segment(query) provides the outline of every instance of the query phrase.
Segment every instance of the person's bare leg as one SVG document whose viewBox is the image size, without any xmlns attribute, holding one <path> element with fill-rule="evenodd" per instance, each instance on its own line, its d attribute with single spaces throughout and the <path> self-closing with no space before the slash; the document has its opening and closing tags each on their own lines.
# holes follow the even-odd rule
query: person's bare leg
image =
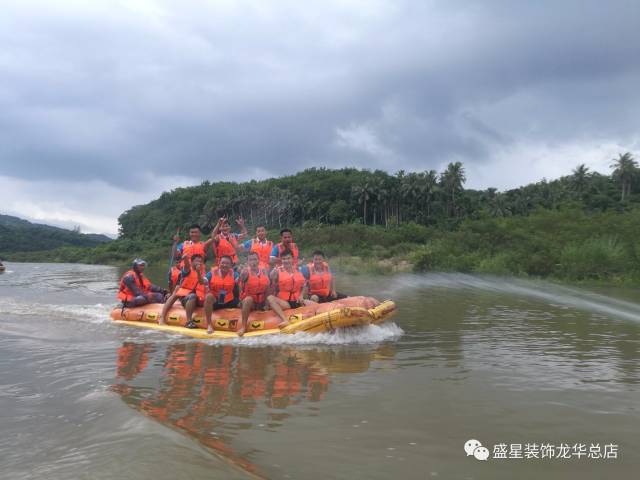
<svg viewBox="0 0 640 480">
<path fill-rule="evenodd" d="M 290 308 L 288 303 L 272 295 L 271 295 L 266 299 L 271 308 L 280 318 L 282 320 L 278 327 L 281 328 L 289 324 L 288 317 L 284 314 L 283 308 Z M 286 307 L 282 305 L 285 303 Z"/>
<path fill-rule="evenodd" d="M 158 323 L 161 325 L 166 325 L 166 316 L 168 312 L 171 308 L 177 299 L 177 296 L 173 293 L 167 300 L 164 304 L 162 310 Z"/>
<path fill-rule="evenodd" d="M 186 314 L 186 321 L 185 326 L 190 324 L 192 321 L 192 316 L 196 306 L 197 302 L 197 297 L 193 294 L 190 299 L 186 302 L 185 308 Z"/>
<path fill-rule="evenodd" d="M 204 307 L 204 313 L 206 320 L 207 328 L 207 332 L 210 334 L 215 333 L 212 325 L 212 319 L 213 305 L 215 301 L 215 297 L 209 293 L 206 297 Z"/>
<path fill-rule="evenodd" d="M 240 327 L 237 332 L 238 335 L 241 336 L 245 333 L 249 315 L 252 310 L 254 306 L 254 302 L 253 297 L 247 296 L 242 302 L 242 318 Z"/>
</svg>

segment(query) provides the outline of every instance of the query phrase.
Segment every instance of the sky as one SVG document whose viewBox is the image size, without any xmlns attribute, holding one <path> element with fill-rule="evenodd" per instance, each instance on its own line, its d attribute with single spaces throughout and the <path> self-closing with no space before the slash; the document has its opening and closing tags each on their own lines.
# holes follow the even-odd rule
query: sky
<svg viewBox="0 0 640 480">
<path fill-rule="evenodd" d="M 311 166 L 378 168 L 391 172 L 441 170 L 451 161 L 464 162 L 468 188 L 512 188 L 534 181 L 561 177 L 581 163 L 607 174 L 613 157 L 628 151 L 640 158 L 640 3 L 635 0 L 470 1 L 363 0 L 283 1 L 251 0 L 0 0 L 0 213 L 65 227 L 80 226 L 83 232 L 117 233 L 117 218 L 124 210 L 157 198 L 162 191 L 208 181 L 259 179 L 289 174 Z"/>
</svg>

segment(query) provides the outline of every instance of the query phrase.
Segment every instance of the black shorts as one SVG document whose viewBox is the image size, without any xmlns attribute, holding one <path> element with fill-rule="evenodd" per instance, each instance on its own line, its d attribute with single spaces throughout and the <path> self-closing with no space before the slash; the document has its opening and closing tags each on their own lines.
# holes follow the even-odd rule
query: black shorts
<svg viewBox="0 0 640 480">
<path fill-rule="evenodd" d="M 238 306 L 238 299 L 234 299 L 226 303 L 222 303 L 215 302 L 213 305 L 213 310 L 223 309 L 232 308 L 237 308 Z"/>
<path fill-rule="evenodd" d="M 187 308 L 186 307 L 187 302 L 193 298 L 196 298 L 196 307 L 203 307 L 204 303 L 203 301 L 198 298 L 196 294 L 192 293 L 182 297 L 178 297 L 183 307 Z"/>
<path fill-rule="evenodd" d="M 319 300 L 318 299 L 318 303 L 325 303 L 340 299 L 347 298 L 347 295 L 342 294 L 338 292 L 336 292 L 336 297 L 326 296 L 327 297 L 318 296 Z"/>
<path fill-rule="evenodd" d="M 298 301 L 288 301 L 289 305 L 290 308 L 293 309 L 302 307 L 304 304 Z"/>
</svg>

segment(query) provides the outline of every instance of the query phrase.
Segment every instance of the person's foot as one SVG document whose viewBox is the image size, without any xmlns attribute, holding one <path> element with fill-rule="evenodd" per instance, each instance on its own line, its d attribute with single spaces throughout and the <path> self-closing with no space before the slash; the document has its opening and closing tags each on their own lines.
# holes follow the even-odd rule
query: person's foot
<svg viewBox="0 0 640 480">
<path fill-rule="evenodd" d="M 164 318 L 163 320 L 162 318 L 158 320 L 158 324 L 161 325 L 166 325 L 166 321 L 165 323 Z"/>
<path fill-rule="evenodd" d="M 237 333 L 237 335 L 241 337 L 243 336 L 245 332 L 245 328 L 243 327 L 239 329 L 238 329 L 236 333 Z"/>
<path fill-rule="evenodd" d="M 210 326 L 212 325 L 208 326 L 207 331 L 208 334 L 213 334 L 214 332 L 214 330 L 212 326 Z"/>
<path fill-rule="evenodd" d="M 193 321 L 189 321 L 184 325 L 186 329 L 187 328 L 192 329 L 197 328 L 197 326 Z"/>
<path fill-rule="evenodd" d="M 278 324 L 278 328 L 282 328 L 286 327 L 289 323 L 288 321 L 282 321 L 282 322 Z"/>
</svg>

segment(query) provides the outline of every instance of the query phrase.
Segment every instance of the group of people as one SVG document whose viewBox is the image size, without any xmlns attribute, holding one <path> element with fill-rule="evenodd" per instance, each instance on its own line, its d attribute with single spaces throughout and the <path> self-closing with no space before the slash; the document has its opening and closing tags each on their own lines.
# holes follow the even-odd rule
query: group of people
<svg viewBox="0 0 640 480">
<path fill-rule="evenodd" d="M 217 221 L 209 239 L 203 242 L 201 227 L 196 224 L 189 226 L 189 239 L 182 242 L 178 232 L 174 238 L 171 254 L 173 264 L 170 270 L 167 289 L 152 284 L 143 274 L 147 263 L 141 259 L 135 259 L 131 269 L 121 277 L 118 296 L 124 307 L 136 307 L 151 303 L 164 303 L 159 323 L 165 325 L 168 312 L 176 301 L 180 301 L 186 312 L 186 328 L 197 328 L 192 318 L 196 307 L 203 307 L 208 332 L 213 334 L 212 314 L 214 310 L 226 308 L 241 308 L 242 323 L 236 333 L 244 335 L 250 311 L 271 309 L 281 320 L 279 327 L 286 326 L 289 322 L 284 310 L 310 304 L 326 302 L 346 297 L 336 292 L 334 278 L 322 251 L 313 251 L 312 262 L 299 266 L 299 250 L 293 239 L 292 231 L 287 228 L 280 230 L 280 243 L 269 241 L 265 226 L 257 226 L 255 238 L 247 239 L 248 233 L 242 218 L 235 220 L 240 228 L 240 233 L 234 233 L 226 216 Z M 206 263 L 209 250 L 213 252 L 213 266 L 207 271 Z M 239 255 L 242 251 L 247 253 L 246 265 L 239 264 Z"/>
</svg>

